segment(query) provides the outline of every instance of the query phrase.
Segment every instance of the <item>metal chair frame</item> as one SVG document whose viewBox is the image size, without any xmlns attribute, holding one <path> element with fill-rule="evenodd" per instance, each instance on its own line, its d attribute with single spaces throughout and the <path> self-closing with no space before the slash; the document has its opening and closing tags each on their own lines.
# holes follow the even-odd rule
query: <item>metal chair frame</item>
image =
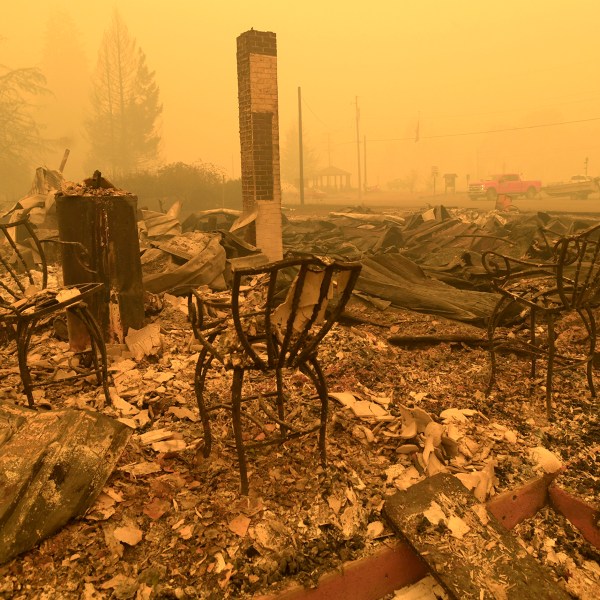
<svg viewBox="0 0 600 600">
<path fill-rule="evenodd" d="M 593 379 L 593 364 L 597 335 L 597 329 L 593 309 L 600 304 L 600 223 L 578 233 L 564 236 L 554 243 L 551 261 L 537 263 L 514 258 L 491 251 L 483 253 L 482 260 L 486 271 L 491 275 L 494 288 L 501 296 L 496 305 L 489 320 L 487 329 L 491 366 L 486 395 L 490 394 L 496 381 L 497 361 L 497 351 L 504 345 L 495 336 L 496 329 L 501 323 L 508 309 L 515 304 L 529 312 L 529 322 L 530 334 L 526 346 L 531 356 L 531 367 L 530 376 L 532 383 L 536 376 L 537 359 L 544 356 L 547 361 L 546 384 L 546 409 L 548 418 L 552 417 L 553 374 L 558 371 L 585 365 L 588 386 L 592 397 L 597 397 Z M 555 324 L 560 316 L 574 310 L 582 320 L 588 335 L 588 349 L 584 357 L 574 357 L 557 352 Z M 545 319 L 547 327 L 547 343 L 543 348 L 535 332 L 541 318 Z"/>
<path fill-rule="evenodd" d="M 0 251 L 0 263 L 3 268 L 4 276 L 0 281 L 0 322 L 2 326 L 16 342 L 17 355 L 20 375 L 29 406 L 34 407 L 33 388 L 45 387 L 87 377 L 92 374 L 96 375 L 98 385 L 102 386 L 107 403 L 111 403 L 108 385 L 107 352 L 101 331 L 88 306 L 89 299 L 102 288 L 102 283 L 87 283 L 61 287 L 57 289 L 48 289 L 48 269 L 43 244 L 47 242 L 67 246 L 84 256 L 85 249 L 77 244 L 55 240 L 40 240 L 27 217 L 8 223 L 0 224 L 0 240 L 4 237 L 9 253 L 13 254 L 9 258 Z M 50 318 L 66 312 L 75 315 L 83 324 L 89 336 L 91 351 L 92 366 L 64 379 L 54 380 L 33 381 L 27 358 L 34 332 L 47 324 Z M 28 287 L 36 284 L 32 267 L 23 252 L 28 249 L 17 241 L 17 230 L 22 226 L 32 250 L 38 254 L 41 280 L 37 286 L 40 289 L 29 296 Z M 60 291 L 77 290 L 78 294 L 60 301 L 56 300 L 56 296 Z"/>
<path fill-rule="evenodd" d="M 209 298 L 194 289 L 188 296 L 189 315 L 195 336 L 202 346 L 195 370 L 195 389 L 203 430 L 204 443 L 203 456 L 209 457 L 212 447 L 210 413 L 218 409 L 230 411 L 239 466 L 242 494 L 247 496 L 249 488 L 246 458 L 246 449 L 281 443 L 317 431 L 321 462 L 326 465 L 326 433 L 328 410 L 327 382 L 317 356 L 319 344 L 341 314 L 349 299 L 361 269 L 360 264 L 332 261 L 327 263 L 317 258 L 290 258 L 258 268 L 234 269 L 230 301 L 226 302 Z M 299 430 L 286 419 L 286 398 L 283 379 L 285 369 L 298 369 L 310 379 L 320 399 L 320 417 L 317 425 Z M 219 402 L 209 406 L 205 398 L 205 386 L 207 375 L 214 362 L 232 371 L 231 398 L 229 402 Z M 268 433 L 260 418 L 243 409 L 249 400 L 257 400 L 261 411 L 279 428 L 277 432 L 260 441 L 243 442 L 242 418 L 247 419 Z M 276 391 L 258 395 L 243 396 L 242 391 L 246 371 L 255 371 L 275 376 Z M 310 311 L 299 320 L 300 304 L 311 273 L 317 273 L 320 283 L 318 294 Z M 260 287 L 264 292 L 259 305 L 246 309 L 241 301 L 243 284 L 250 278 L 263 278 L 251 292 L 255 294 Z M 220 336 L 228 336 L 235 341 L 234 359 L 218 347 Z M 287 291 L 286 301 L 282 303 L 281 280 L 291 269 L 298 272 Z M 336 302 L 329 302 L 329 295 L 337 277 L 339 297 Z M 276 311 L 285 303 L 290 314 L 282 322 Z M 274 398 L 276 410 L 271 410 L 266 401 Z M 249 319 L 254 323 L 252 329 L 259 329 L 252 331 L 248 328 Z M 262 352 L 257 349 L 257 344 L 261 344 Z M 326 309 L 328 314 L 320 321 Z M 224 311 L 226 316 L 218 315 Z"/>
</svg>

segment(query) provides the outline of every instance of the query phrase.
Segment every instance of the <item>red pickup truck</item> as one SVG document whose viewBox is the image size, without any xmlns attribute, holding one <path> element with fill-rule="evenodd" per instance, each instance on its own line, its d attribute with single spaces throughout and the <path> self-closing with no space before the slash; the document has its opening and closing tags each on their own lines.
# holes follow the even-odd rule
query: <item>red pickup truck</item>
<svg viewBox="0 0 600 600">
<path fill-rule="evenodd" d="M 480 198 L 485 198 L 494 202 L 500 194 L 515 196 L 523 195 L 529 198 L 535 198 L 540 191 L 541 187 L 541 181 L 522 181 L 519 174 L 503 174 L 499 175 L 493 175 L 489 179 L 472 183 L 469 186 L 468 196 L 473 200 Z"/>
</svg>

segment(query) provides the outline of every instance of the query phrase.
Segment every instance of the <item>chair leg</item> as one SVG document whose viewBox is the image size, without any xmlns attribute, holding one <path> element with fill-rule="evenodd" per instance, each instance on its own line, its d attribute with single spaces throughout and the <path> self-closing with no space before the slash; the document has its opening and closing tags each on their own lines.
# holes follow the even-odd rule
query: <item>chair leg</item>
<svg viewBox="0 0 600 600">
<path fill-rule="evenodd" d="M 490 373 L 486 390 L 485 395 L 489 396 L 492 390 L 496 380 L 497 361 L 494 340 L 494 334 L 504 311 L 510 305 L 511 301 L 506 298 L 502 297 L 497 303 L 494 308 L 488 322 L 487 335 L 488 333 L 488 348 L 490 356 Z"/>
<path fill-rule="evenodd" d="M 244 372 L 243 368 L 234 368 L 231 392 L 232 412 L 232 424 L 238 457 L 241 485 L 241 495 L 248 495 L 249 489 L 245 451 L 242 434 L 241 411 L 242 391 Z"/>
<path fill-rule="evenodd" d="M 283 380 L 283 375 L 282 370 L 278 368 L 276 371 L 277 397 L 277 404 L 278 416 L 281 422 L 285 421 L 285 400 Z M 280 425 L 280 434 L 282 439 L 285 439 L 287 436 L 287 429 L 284 425 Z"/>
<path fill-rule="evenodd" d="M 596 397 L 596 392 L 593 377 L 593 362 L 595 353 L 596 341 L 596 324 L 593 312 L 588 306 L 582 310 L 578 311 L 585 325 L 588 332 L 589 344 L 589 348 L 586 367 L 588 386 L 592 397 Z"/>
<path fill-rule="evenodd" d="M 536 312 L 535 308 L 531 308 L 530 319 L 530 343 L 533 351 L 531 360 L 530 383 L 530 395 L 533 391 L 535 378 L 536 378 L 536 368 L 537 354 L 535 350 L 536 348 Z"/>
<path fill-rule="evenodd" d="M 204 393 L 206 377 L 212 362 L 212 357 L 208 355 L 207 350 L 203 348 L 198 358 L 195 370 L 194 383 L 196 398 L 203 429 L 204 440 L 203 455 L 207 459 L 211 452 L 212 446 L 212 436 L 211 432 L 209 414 L 204 401 Z"/>
<path fill-rule="evenodd" d="M 309 359 L 310 368 L 306 364 L 302 370 L 312 379 L 321 401 L 320 425 L 319 432 L 319 447 L 322 467 L 326 467 L 327 463 L 326 440 L 328 412 L 328 392 L 327 383 L 321 367 L 316 358 L 314 357 Z"/>
<path fill-rule="evenodd" d="M 19 320 L 17 324 L 16 333 L 16 345 L 20 376 L 22 381 L 24 392 L 27 397 L 29 407 L 35 406 L 32 390 L 33 388 L 31 376 L 27 362 L 27 357 L 30 339 L 31 339 L 31 331 L 35 325 L 35 321 L 23 321 Z"/>
<path fill-rule="evenodd" d="M 546 383 L 546 410 L 548 419 L 551 419 L 552 415 L 552 381 L 554 364 L 555 346 L 554 316 L 549 312 L 547 325 L 548 329 L 548 359 Z"/>
<path fill-rule="evenodd" d="M 84 324 L 89 334 L 93 360 L 98 384 L 102 386 L 106 401 L 108 405 L 112 405 L 112 399 L 110 395 L 109 385 L 108 360 L 105 343 L 100 329 L 95 319 L 86 304 L 82 304 L 77 307 L 77 315 Z M 98 360 L 98 354 L 100 354 L 100 364 Z"/>
</svg>

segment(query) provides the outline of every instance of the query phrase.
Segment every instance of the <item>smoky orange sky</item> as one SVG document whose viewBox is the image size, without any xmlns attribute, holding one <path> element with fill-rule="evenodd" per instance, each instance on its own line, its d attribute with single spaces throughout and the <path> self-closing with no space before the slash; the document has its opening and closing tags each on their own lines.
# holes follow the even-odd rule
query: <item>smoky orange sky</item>
<svg viewBox="0 0 600 600">
<path fill-rule="evenodd" d="M 330 164 L 352 172 L 352 184 L 357 185 L 356 97 L 360 111 L 359 130 L 362 169 L 365 138 L 367 184 L 384 186 L 416 169 L 423 186 L 435 164 L 441 173 L 458 173 L 460 187 L 465 185 L 467 173 L 471 179 L 506 170 L 546 183 L 584 172 L 586 164 L 589 175 L 600 175 L 600 80 L 598 76 L 600 5 L 596 0 L 492 0 L 485 2 L 473 0 L 404 0 L 363 2 L 334 0 L 213 2 L 174 0 L 66 1 L 32 0 L 2 4 L 0 22 L 0 63 L 12 68 L 43 65 L 44 36 L 51 14 L 66 14 L 73 22 L 88 68 L 69 73 L 70 59 L 65 56 L 65 87 L 85 98 L 103 31 L 108 28 L 115 6 L 145 54 L 150 68 L 155 71 L 164 109 L 162 120 L 162 160 L 216 163 L 230 177 L 240 176 L 236 58 L 236 36 L 250 28 L 276 32 L 278 44 L 278 71 L 281 153 L 285 160 L 290 130 L 298 126 L 298 87 L 302 88 L 304 140 L 323 168 Z M 81 124 L 69 124 L 72 153 L 65 175 L 76 180 L 88 175 L 79 171 L 85 147 Z M 74 116 L 61 114 L 59 105 L 54 107 L 58 122 L 48 126 L 55 133 Z M 46 157 L 49 166 L 58 166 L 62 152 Z M 420 141 L 414 142 L 418 123 Z"/>
</svg>

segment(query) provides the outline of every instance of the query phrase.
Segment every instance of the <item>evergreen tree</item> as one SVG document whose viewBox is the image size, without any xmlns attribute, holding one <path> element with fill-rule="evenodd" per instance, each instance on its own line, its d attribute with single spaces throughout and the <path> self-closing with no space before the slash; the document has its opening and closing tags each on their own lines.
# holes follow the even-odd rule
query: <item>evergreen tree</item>
<svg viewBox="0 0 600 600">
<path fill-rule="evenodd" d="M 158 120 L 163 108 L 159 101 L 159 89 L 155 81 L 155 74 L 148 69 L 145 55 L 131 35 L 116 9 L 111 24 L 105 33 L 98 54 L 98 60 L 92 83 L 92 115 L 85 125 L 91 146 L 89 170 L 97 169 L 115 177 L 152 166 L 158 160 L 160 139 Z"/>
<path fill-rule="evenodd" d="M 35 97 L 47 93 L 45 78 L 39 70 L 34 68 L 11 69 L 0 65 L 0 180 L 2 184 L 0 191 L 0 201 L 13 200 L 27 193 L 33 174 L 33 169 L 44 148 L 44 144 L 39 127 L 32 113 L 34 108 L 32 101 Z"/>
</svg>

